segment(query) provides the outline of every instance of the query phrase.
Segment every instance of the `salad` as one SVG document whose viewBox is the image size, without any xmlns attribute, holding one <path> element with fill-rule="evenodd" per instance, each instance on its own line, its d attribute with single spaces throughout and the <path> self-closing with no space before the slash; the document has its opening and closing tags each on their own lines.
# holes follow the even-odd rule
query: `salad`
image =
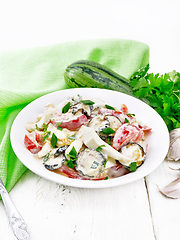
<svg viewBox="0 0 180 240">
<path fill-rule="evenodd" d="M 36 155 L 46 169 L 70 178 L 85 180 L 104 180 L 119 177 L 134 171 L 144 163 L 147 151 L 146 136 L 152 129 L 145 124 L 141 123 L 136 117 L 134 113 L 129 113 L 127 106 L 123 103 L 117 107 L 111 106 L 99 99 L 91 97 L 91 98 L 78 95 L 69 98 L 56 106 L 52 103 L 45 106 L 43 112 L 38 116 L 36 122 L 28 122 L 25 126 L 27 133 L 24 138 L 24 145 L 35 157 Z"/>
</svg>

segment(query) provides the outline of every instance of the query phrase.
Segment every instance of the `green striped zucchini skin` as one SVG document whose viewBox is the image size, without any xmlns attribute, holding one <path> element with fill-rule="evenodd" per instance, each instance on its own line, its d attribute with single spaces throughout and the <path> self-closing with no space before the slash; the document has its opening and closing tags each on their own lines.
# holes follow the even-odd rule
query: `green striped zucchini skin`
<svg viewBox="0 0 180 240">
<path fill-rule="evenodd" d="M 81 87 L 100 88 L 109 89 L 117 91 L 133 96 L 132 88 L 129 84 L 130 80 L 125 78 L 122 76 L 114 72 L 114 71 L 99 63 L 94 62 L 89 60 L 80 60 L 73 63 L 68 66 L 67 67 L 64 72 L 64 78 L 66 83 L 68 87 L 73 88 L 83 88 Z"/>
</svg>

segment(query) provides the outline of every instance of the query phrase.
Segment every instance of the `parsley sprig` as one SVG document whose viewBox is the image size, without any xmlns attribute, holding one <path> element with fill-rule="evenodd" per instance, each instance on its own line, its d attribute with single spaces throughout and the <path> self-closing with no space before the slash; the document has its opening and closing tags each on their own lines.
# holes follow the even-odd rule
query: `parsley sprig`
<svg viewBox="0 0 180 240">
<path fill-rule="evenodd" d="M 142 69 L 140 71 L 138 76 L 138 72 L 130 78 L 130 84 L 133 89 L 134 96 L 140 99 L 145 99 L 151 107 L 155 109 L 163 119 L 167 126 L 169 131 L 176 128 L 180 128 L 180 73 L 175 71 L 162 75 L 150 73 L 151 74 L 147 73 L 148 68 L 147 67 L 141 75 Z"/>
</svg>

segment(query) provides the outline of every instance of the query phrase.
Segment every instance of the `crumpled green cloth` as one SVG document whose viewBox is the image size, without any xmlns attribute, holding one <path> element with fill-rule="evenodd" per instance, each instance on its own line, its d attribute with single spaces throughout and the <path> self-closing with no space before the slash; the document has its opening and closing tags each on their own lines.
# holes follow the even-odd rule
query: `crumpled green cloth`
<svg viewBox="0 0 180 240">
<path fill-rule="evenodd" d="M 67 88 L 63 76 L 64 69 L 70 64 L 78 60 L 87 59 L 95 61 L 105 65 L 123 76 L 128 78 L 141 67 L 145 65 L 149 62 L 149 47 L 145 44 L 134 40 L 118 39 L 95 39 L 93 40 L 83 40 L 79 41 L 62 43 L 50 46 L 40 47 L 28 49 L 0 52 L 0 177 L 4 183 L 8 191 L 10 191 L 18 180 L 26 170 L 26 168 L 15 155 L 11 146 L 10 139 L 10 132 L 13 121 L 22 108 L 32 101 L 41 96 L 48 93 Z"/>
</svg>

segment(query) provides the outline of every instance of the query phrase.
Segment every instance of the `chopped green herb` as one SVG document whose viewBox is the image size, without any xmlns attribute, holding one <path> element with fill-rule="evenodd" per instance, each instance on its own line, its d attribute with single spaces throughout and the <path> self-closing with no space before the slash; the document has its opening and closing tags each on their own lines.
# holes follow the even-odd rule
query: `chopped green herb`
<svg viewBox="0 0 180 240">
<path fill-rule="evenodd" d="M 48 127 L 48 124 L 47 126 L 44 122 L 41 129 L 39 126 L 38 128 L 37 124 L 35 125 L 37 130 L 39 131 L 43 131 L 46 132 Z"/>
<path fill-rule="evenodd" d="M 62 113 L 64 113 L 68 112 L 68 111 L 70 108 L 70 102 L 68 102 L 62 109 Z"/>
<path fill-rule="evenodd" d="M 47 131 L 48 125 L 47 126 L 44 122 L 42 126 L 44 130 L 45 133 Z"/>
<path fill-rule="evenodd" d="M 126 118 L 125 117 L 125 122 L 128 123 L 130 123 L 128 119 Z"/>
<path fill-rule="evenodd" d="M 107 135 L 109 135 L 116 132 L 111 128 L 109 127 L 104 129 L 100 132 L 105 134 Z"/>
<path fill-rule="evenodd" d="M 51 133 L 50 131 L 47 131 L 48 125 L 47 126 L 44 122 L 42 126 L 44 128 L 40 129 L 44 131 L 43 142 L 47 141 L 45 140 L 48 139 Z"/>
<path fill-rule="evenodd" d="M 75 109 L 74 111 L 73 109 L 72 114 L 75 115 L 76 113 Z"/>
<path fill-rule="evenodd" d="M 75 140 L 76 138 L 76 134 L 74 134 L 68 137 L 67 138 L 71 140 Z"/>
<path fill-rule="evenodd" d="M 99 163 L 95 161 L 94 161 L 91 166 L 92 169 L 96 169 L 98 167 Z"/>
<path fill-rule="evenodd" d="M 104 162 L 104 167 L 106 167 L 106 162 L 107 164 L 108 160 L 107 158 Z"/>
<path fill-rule="evenodd" d="M 86 105 L 93 105 L 95 103 L 93 101 L 89 100 L 81 100 L 82 103 Z"/>
<path fill-rule="evenodd" d="M 76 158 L 77 152 L 74 146 L 73 146 L 69 153 L 69 155 L 74 156 L 72 157 Z"/>
<path fill-rule="evenodd" d="M 107 175 L 104 179 L 104 180 L 108 180 L 108 176 Z"/>
<path fill-rule="evenodd" d="M 132 117 L 136 116 L 134 115 L 136 114 L 132 114 L 128 113 L 127 116 Z"/>
<path fill-rule="evenodd" d="M 44 129 L 38 127 L 37 124 L 35 124 L 36 128 L 36 130 L 41 131 Z"/>
<path fill-rule="evenodd" d="M 115 108 L 110 106 L 106 104 L 105 107 L 108 109 L 115 110 Z"/>
<path fill-rule="evenodd" d="M 62 122 L 58 122 L 57 124 L 56 122 L 57 128 L 58 130 L 62 130 L 64 129 L 60 126 Z"/>
<path fill-rule="evenodd" d="M 67 165 L 69 168 L 73 168 L 74 167 L 74 163 L 73 163 L 72 159 L 71 159 L 67 161 Z"/>
<path fill-rule="evenodd" d="M 74 146 L 73 147 L 69 153 L 69 154 L 66 155 L 70 158 L 70 160 L 74 161 L 78 159 L 76 157 L 77 153 L 74 147 Z"/>
<path fill-rule="evenodd" d="M 101 145 L 97 147 L 96 150 L 97 151 L 101 151 L 103 146 L 104 148 L 105 146 L 106 145 Z"/>
<path fill-rule="evenodd" d="M 51 139 L 51 144 L 53 148 L 55 148 L 57 143 L 57 137 L 53 132 Z"/>
<path fill-rule="evenodd" d="M 48 153 L 42 158 L 43 162 L 46 162 L 49 158 L 50 153 Z"/>
<path fill-rule="evenodd" d="M 82 97 L 80 94 L 77 94 L 78 97 L 81 101 Z"/>
<path fill-rule="evenodd" d="M 66 155 L 70 158 L 67 162 L 67 166 L 71 168 L 73 168 L 76 164 L 77 157 L 76 159 L 76 157 L 77 153 L 75 147 L 73 146 L 70 152 L 68 152 L 70 153 Z"/>
<path fill-rule="evenodd" d="M 109 137 L 106 139 L 106 142 L 110 145 L 112 145 L 112 143 Z"/>
<path fill-rule="evenodd" d="M 136 171 L 137 167 L 137 163 L 136 162 L 132 162 L 130 165 L 130 171 L 132 172 Z"/>
<path fill-rule="evenodd" d="M 48 131 L 44 133 L 46 134 L 43 136 L 43 142 L 47 141 L 45 140 L 48 139 L 51 133 L 52 132 Z"/>
<path fill-rule="evenodd" d="M 69 154 L 67 154 L 68 157 L 74 160 L 75 159 L 77 159 L 75 155 Z"/>
</svg>

